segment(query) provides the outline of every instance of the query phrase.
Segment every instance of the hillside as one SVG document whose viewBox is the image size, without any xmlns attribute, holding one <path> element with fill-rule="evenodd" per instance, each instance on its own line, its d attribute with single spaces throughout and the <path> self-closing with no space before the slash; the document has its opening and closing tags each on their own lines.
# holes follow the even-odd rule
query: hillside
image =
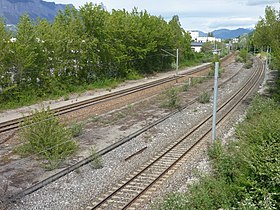
<svg viewBox="0 0 280 210">
<path fill-rule="evenodd" d="M 231 30 L 227 29 L 223 29 L 215 30 L 209 33 L 213 33 L 214 37 L 224 39 L 231 39 L 236 38 L 246 33 L 250 33 L 254 30 L 253 29 L 237 28 L 239 29 Z M 206 35 L 208 34 L 202 31 L 197 31 L 199 32 L 199 36 L 204 37 L 208 36 Z"/>
<path fill-rule="evenodd" d="M 59 10 L 63 10 L 65 9 L 67 5 L 61 4 L 56 4 L 53 2 L 46 2 L 42 0 L 0 0 L 0 16 L 4 17 L 6 22 L 6 24 L 16 24 L 18 23 L 20 18 L 23 14 L 28 13 L 31 18 L 35 20 L 39 17 L 44 18 L 50 21 L 52 21 L 56 15 Z M 74 5 L 69 4 L 70 8 Z"/>
<path fill-rule="evenodd" d="M 230 39 L 238 37 L 246 33 L 250 33 L 254 30 L 253 29 L 249 29 L 240 28 L 233 30 L 226 29 L 223 29 L 215 30 L 212 32 L 215 37 L 217 38 L 226 39 Z"/>
</svg>

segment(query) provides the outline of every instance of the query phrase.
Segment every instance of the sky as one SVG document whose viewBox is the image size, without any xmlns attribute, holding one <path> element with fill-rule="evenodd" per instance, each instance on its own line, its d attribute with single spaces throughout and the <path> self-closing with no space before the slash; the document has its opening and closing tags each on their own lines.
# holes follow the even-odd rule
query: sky
<svg viewBox="0 0 280 210">
<path fill-rule="evenodd" d="M 102 0 L 98 1 L 92 0 L 44 0 L 51 2 L 67 4 L 73 4 L 77 9 L 82 6 L 87 2 L 91 2 L 94 4 L 99 4 L 102 2 L 108 11 L 115 9 L 125 9 L 130 12 L 135 6 L 139 10 L 145 10 L 152 15 L 161 16 L 168 22 L 174 15 L 179 15 L 181 26 L 186 30 L 199 30 L 205 32 L 210 32 L 214 30 L 224 28 L 228 29 L 247 28 L 254 28 L 260 18 L 265 16 L 265 7 L 268 5 L 274 7 L 279 11 L 280 4 L 280 0 L 137 0 Z"/>
</svg>

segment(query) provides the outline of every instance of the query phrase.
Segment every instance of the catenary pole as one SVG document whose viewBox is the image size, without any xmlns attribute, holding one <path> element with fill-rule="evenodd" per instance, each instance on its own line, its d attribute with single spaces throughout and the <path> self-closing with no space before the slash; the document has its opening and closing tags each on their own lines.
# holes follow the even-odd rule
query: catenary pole
<svg viewBox="0 0 280 210">
<path fill-rule="evenodd" d="M 176 75 L 178 75 L 179 63 L 179 50 L 177 47 L 176 54 Z"/>
<path fill-rule="evenodd" d="M 214 92 L 213 105 L 213 109 L 212 126 L 212 142 L 213 144 L 216 138 L 216 115 L 217 107 L 218 91 L 218 74 L 219 66 L 219 62 L 215 62 L 215 66 L 214 83 Z"/>
<path fill-rule="evenodd" d="M 166 50 L 162 49 L 161 50 L 167 54 L 176 58 L 176 75 L 178 75 L 179 63 L 179 50 L 177 47 L 176 51 L 176 55 L 175 55 L 171 53 Z"/>
</svg>

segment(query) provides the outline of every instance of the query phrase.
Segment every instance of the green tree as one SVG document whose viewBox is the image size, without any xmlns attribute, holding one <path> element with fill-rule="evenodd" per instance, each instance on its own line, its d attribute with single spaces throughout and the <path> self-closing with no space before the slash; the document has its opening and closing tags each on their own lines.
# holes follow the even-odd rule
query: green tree
<svg viewBox="0 0 280 210">
<path fill-rule="evenodd" d="M 259 49 L 266 50 L 269 46 L 272 50 L 272 54 L 274 67 L 275 68 L 279 70 L 280 68 L 280 35 L 279 37 L 280 31 L 280 12 L 269 6 L 265 8 L 265 17 L 260 20 L 256 26 L 256 29 L 253 36 L 253 44 L 259 48 Z M 279 72 L 278 73 L 278 78 L 276 82 L 275 96 L 279 99 L 280 99 L 280 79 Z"/>
<path fill-rule="evenodd" d="M 239 39 L 239 48 L 242 49 L 246 49 L 247 51 L 249 50 L 250 42 L 250 38 L 248 34 L 246 34 L 242 35 Z"/>
<path fill-rule="evenodd" d="M 9 64 L 12 58 L 11 53 L 10 47 L 11 43 L 11 34 L 6 30 L 4 21 L 1 17 L 0 20 L 0 68 L 0 94 L 0 100 L 2 104 L 2 101 L 9 100 L 11 91 L 14 88 L 12 80 L 12 73 L 8 71 L 7 70 L 9 66 Z"/>
</svg>

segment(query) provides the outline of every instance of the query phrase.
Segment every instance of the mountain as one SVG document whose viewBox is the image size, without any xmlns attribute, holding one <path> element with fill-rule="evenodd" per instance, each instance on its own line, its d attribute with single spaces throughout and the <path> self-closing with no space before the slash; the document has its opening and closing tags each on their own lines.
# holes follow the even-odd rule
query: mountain
<svg viewBox="0 0 280 210">
<path fill-rule="evenodd" d="M 230 39 L 238 37 L 246 33 L 248 34 L 252 32 L 253 30 L 254 29 L 249 29 L 239 28 L 234 30 L 224 29 L 215 30 L 211 33 L 213 33 L 214 37 L 224 39 Z"/>
<path fill-rule="evenodd" d="M 52 21 L 56 15 L 59 10 L 65 10 L 65 9 L 67 5 L 63 4 L 56 4 L 53 2 L 46 2 L 42 0 L 0 0 L 0 16 L 4 17 L 6 24 L 12 24 L 16 25 L 19 21 L 21 15 L 28 13 L 30 17 L 30 18 L 36 20 L 38 17 L 48 19 L 46 20 Z M 73 5 L 71 4 L 67 4 L 71 7 L 73 7 Z"/>
<path fill-rule="evenodd" d="M 202 31 L 197 31 L 199 32 L 199 36 L 202 37 L 206 37 L 207 35 L 208 34 Z"/>
</svg>

